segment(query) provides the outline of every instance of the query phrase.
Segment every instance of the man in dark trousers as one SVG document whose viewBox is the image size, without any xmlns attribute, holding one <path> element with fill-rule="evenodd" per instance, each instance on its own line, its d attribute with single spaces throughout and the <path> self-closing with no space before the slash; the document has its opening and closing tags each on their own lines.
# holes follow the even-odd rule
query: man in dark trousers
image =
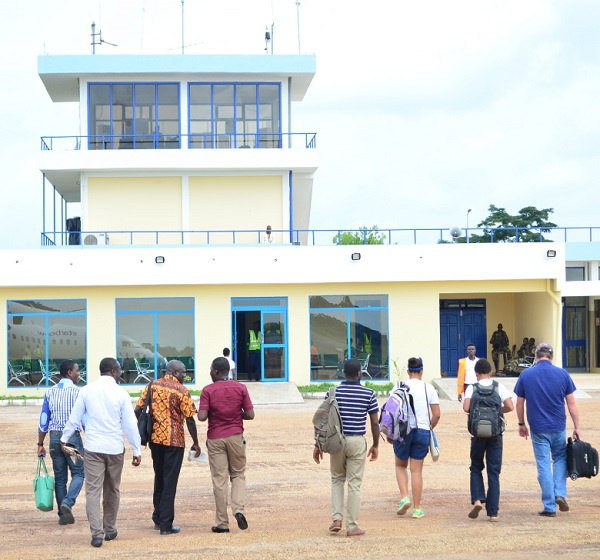
<svg viewBox="0 0 600 560">
<path fill-rule="evenodd" d="M 164 377 L 153 381 L 151 385 L 150 408 L 153 424 L 150 446 L 155 475 L 153 500 L 154 508 L 152 516 L 155 526 L 161 535 L 175 534 L 180 532 L 180 526 L 173 525 L 174 515 L 174 504 L 178 480 L 184 454 L 185 440 L 183 425 L 184 418 L 193 443 L 191 449 L 195 451 L 195 457 L 199 456 L 201 451 L 199 446 L 194 416 L 197 412 L 188 390 L 183 384 L 186 373 L 186 366 L 180 360 L 172 360 L 166 364 L 166 372 Z M 136 417 L 139 417 L 144 407 L 149 384 L 144 390 L 137 403 L 135 410 Z"/>
<path fill-rule="evenodd" d="M 503 441 L 502 434 L 489 438 L 483 438 L 472 435 L 470 455 L 471 459 L 470 474 L 470 488 L 472 509 L 468 516 L 472 519 L 477 518 L 484 505 L 490 522 L 498 522 L 500 491 L 500 475 L 502 463 Z M 493 385 L 492 374 L 491 364 L 486 359 L 479 359 L 475 364 L 476 383 L 467 387 L 463 405 L 464 412 L 470 413 L 473 400 L 478 398 L 478 386 L 485 388 Z M 509 392 L 503 385 L 497 384 L 497 413 L 502 415 L 515 409 Z M 487 468 L 488 489 L 486 494 L 482 471 Z"/>
<path fill-rule="evenodd" d="M 249 358 L 249 381 L 253 380 L 257 381 L 261 381 L 261 360 L 262 334 L 260 330 L 260 321 L 255 321 L 252 329 L 249 330 L 248 348 Z"/>
<path fill-rule="evenodd" d="M 228 481 L 231 480 L 231 507 L 239 528 L 245 530 L 249 526 L 244 513 L 246 485 L 245 477 L 246 457 L 246 442 L 243 434 L 244 428 L 243 421 L 255 419 L 255 411 L 246 386 L 229 379 L 229 363 L 225 357 L 219 357 L 212 361 L 210 372 L 213 383 L 203 388 L 198 415 L 199 422 L 208 420 L 207 441 L 207 449 L 216 506 L 215 524 L 212 528 L 213 533 L 230 533 L 227 509 L 228 503 Z"/>
</svg>

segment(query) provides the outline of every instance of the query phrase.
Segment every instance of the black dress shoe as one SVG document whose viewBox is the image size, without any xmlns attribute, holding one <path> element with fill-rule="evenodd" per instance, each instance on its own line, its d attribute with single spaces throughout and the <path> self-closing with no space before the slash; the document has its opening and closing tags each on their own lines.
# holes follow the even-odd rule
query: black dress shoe
<svg viewBox="0 0 600 560">
<path fill-rule="evenodd" d="M 541 510 L 537 512 L 540 516 L 549 517 L 556 517 L 556 512 L 552 511 L 545 510 Z"/>
<path fill-rule="evenodd" d="M 227 528 L 221 528 L 217 526 L 213 526 L 210 530 L 214 533 L 228 533 L 231 531 Z"/>
<path fill-rule="evenodd" d="M 243 513 L 239 512 L 234 514 L 237 521 L 238 527 L 242 530 L 246 530 L 248 527 L 248 523 Z"/>
<path fill-rule="evenodd" d="M 93 539 L 92 537 L 91 545 L 94 547 L 101 547 L 103 543 L 103 541 L 102 537 L 94 537 Z"/>
<path fill-rule="evenodd" d="M 106 541 L 110 541 L 116 539 L 118 535 L 118 531 L 115 530 L 114 532 L 110 533 L 106 533 L 104 538 Z"/>
<path fill-rule="evenodd" d="M 58 524 L 61 525 L 67 525 L 67 521 L 62 517 L 59 517 Z"/>
<path fill-rule="evenodd" d="M 180 526 L 177 526 L 173 525 L 170 530 L 160 530 L 160 535 L 164 535 L 175 534 L 179 533 L 181 529 Z"/>
<path fill-rule="evenodd" d="M 72 524 L 75 522 L 71 507 L 67 504 L 63 502 L 60 506 L 60 512 L 62 513 L 65 520 L 67 524 Z"/>
</svg>

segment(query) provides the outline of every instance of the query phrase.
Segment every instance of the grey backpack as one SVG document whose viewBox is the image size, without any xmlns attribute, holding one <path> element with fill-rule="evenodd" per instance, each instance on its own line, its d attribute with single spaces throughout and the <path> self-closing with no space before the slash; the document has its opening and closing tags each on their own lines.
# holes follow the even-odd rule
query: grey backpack
<svg viewBox="0 0 600 560">
<path fill-rule="evenodd" d="M 345 438 L 343 433 L 342 422 L 337 400 L 335 396 L 335 385 L 329 389 L 329 398 L 320 404 L 313 417 L 313 421 L 315 436 L 315 443 L 323 453 L 335 453 L 341 449 L 345 442 Z"/>
</svg>

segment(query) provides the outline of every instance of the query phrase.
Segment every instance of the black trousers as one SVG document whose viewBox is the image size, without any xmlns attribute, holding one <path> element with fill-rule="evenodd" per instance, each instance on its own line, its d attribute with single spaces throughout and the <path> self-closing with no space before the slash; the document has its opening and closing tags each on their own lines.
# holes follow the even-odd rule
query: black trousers
<svg viewBox="0 0 600 560">
<path fill-rule="evenodd" d="M 154 507 L 152 518 L 155 524 L 159 525 L 161 530 L 167 531 L 172 528 L 174 516 L 174 505 L 178 479 L 184 455 L 184 448 L 160 445 L 161 444 L 150 443 L 150 446 L 155 476 L 154 483 L 153 503 Z"/>
</svg>

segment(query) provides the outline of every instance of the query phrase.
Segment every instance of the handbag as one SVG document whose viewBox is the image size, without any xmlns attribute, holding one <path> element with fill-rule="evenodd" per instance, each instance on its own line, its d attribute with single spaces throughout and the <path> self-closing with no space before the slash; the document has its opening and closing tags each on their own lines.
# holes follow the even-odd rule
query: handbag
<svg viewBox="0 0 600 560">
<path fill-rule="evenodd" d="M 437 462 L 440 456 L 440 449 L 438 444 L 437 439 L 431 426 L 431 421 L 429 405 L 427 394 L 427 389 L 425 384 L 425 392 L 430 429 L 430 436 L 429 449 L 431 457 L 433 462 Z"/>
<path fill-rule="evenodd" d="M 152 382 L 150 382 L 147 387 L 146 397 L 144 407 L 142 410 L 138 419 L 138 429 L 141 440 L 141 445 L 146 446 L 150 440 L 153 430 L 153 419 L 151 411 L 151 402 L 150 398 Z"/>
<path fill-rule="evenodd" d="M 34 492 L 36 503 L 36 508 L 45 512 L 52 511 L 54 506 L 54 477 L 50 476 L 45 464 L 44 458 L 40 455 L 38 462 L 36 476 L 33 481 Z M 42 468 L 43 468 L 44 473 L 40 473 Z"/>
</svg>

